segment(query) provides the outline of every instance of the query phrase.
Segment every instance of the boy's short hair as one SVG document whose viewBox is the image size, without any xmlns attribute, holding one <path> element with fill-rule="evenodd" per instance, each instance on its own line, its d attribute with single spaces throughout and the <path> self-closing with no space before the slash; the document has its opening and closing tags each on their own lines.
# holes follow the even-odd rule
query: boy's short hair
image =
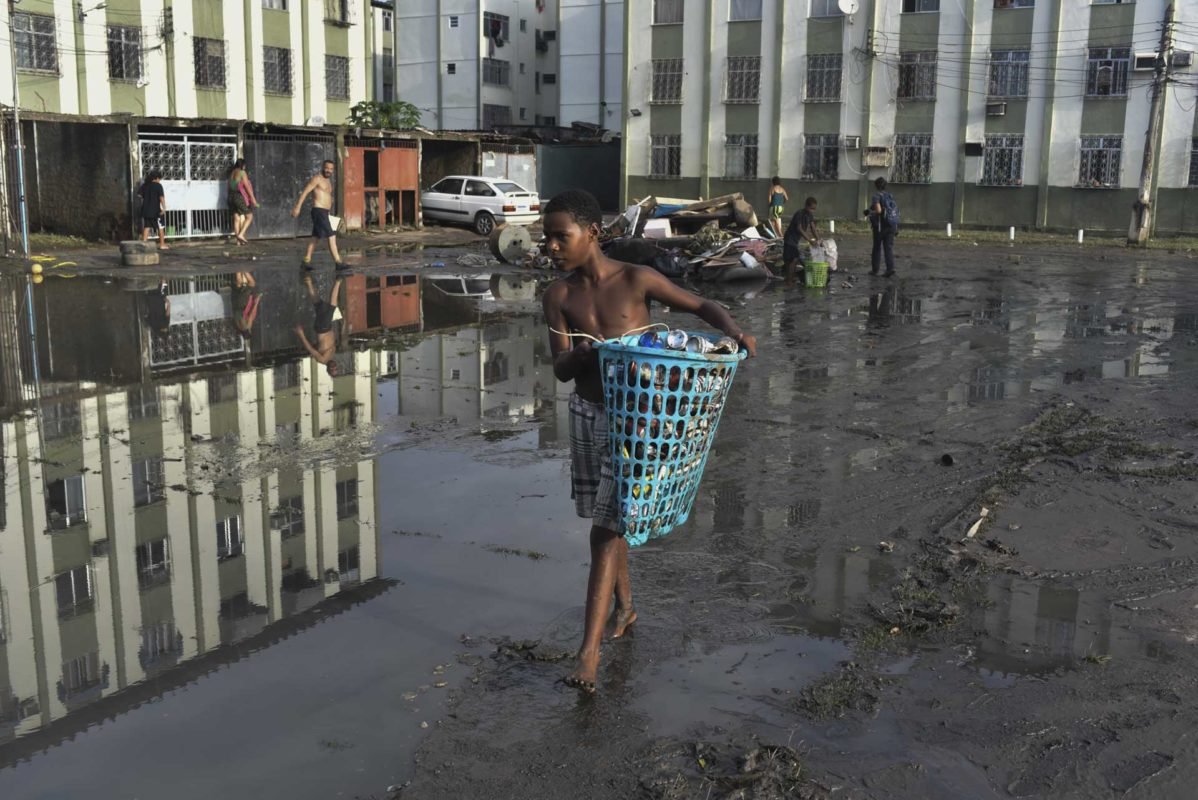
<svg viewBox="0 0 1198 800">
<path fill-rule="evenodd" d="M 804 205 L 805 207 L 809 207 L 817 205 L 817 200 L 814 196 L 810 196 L 806 198 Z"/>
<path fill-rule="evenodd" d="M 147 179 L 150 183 L 161 179 L 162 175 L 160 171 L 155 169 L 148 174 Z"/>
<path fill-rule="evenodd" d="M 588 227 L 592 224 L 602 225 L 603 220 L 601 207 L 594 195 L 587 191 L 579 189 L 572 189 L 560 193 L 554 196 L 545 207 L 543 214 L 548 215 L 554 213 L 567 213 L 582 227 Z"/>
<path fill-rule="evenodd" d="M 875 187 L 879 190 L 885 190 L 888 184 L 884 177 L 878 177 L 875 182 Z"/>
<path fill-rule="evenodd" d="M 781 180 L 780 176 L 772 176 L 771 181 L 775 184 L 781 184 Z"/>
</svg>

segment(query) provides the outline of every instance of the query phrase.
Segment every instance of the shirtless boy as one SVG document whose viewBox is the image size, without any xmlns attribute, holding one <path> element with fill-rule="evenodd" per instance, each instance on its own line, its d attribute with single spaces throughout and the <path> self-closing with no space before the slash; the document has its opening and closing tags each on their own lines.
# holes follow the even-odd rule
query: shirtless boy
<svg viewBox="0 0 1198 800">
<path fill-rule="evenodd" d="M 309 354 L 319 363 L 325 365 L 329 376 L 338 375 L 338 367 L 334 359 L 336 350 L 336 335 L 334 331 L 334 323 L 343 317 L 337 305 L 339 292 L 342 282 L 339 277 L 334 283 L 328 302 L 323 301 L 316 292 L 311 277 L 305 276 L 304 281 L 309 297 L 312 301 L 315 315 L 314 330 L 315 345 L 309 341 L 301 324 L 294 327 L 295 332 Z"/>
<path fill-rule="evenodd" d="M 742 344 L 752 356 L 756 354 L 756 338 L 744 333 L 723 307 L 679 288 L 655 270 L 613 261 L 601 252 L 598 242 L 602 217 L 597 200 L 586 191 L 570 190 L 556 196 L 546 205 L 543 224 L 546 251 L 556 268 L 569 273 L 546 289 L 543 302 L 557 380 L 576 382 L 570 401 L 570 435 L 572 466 L 572 491 L 578 515 L 593 520 L 590 536 L 591 562 L 587 593 L 584 634 L 576 670 L 565 679 L 567 684 L 590 694 L 595 692 L 602 634 L 615 595 L 614 639 L 623 635 L 636 619 L 628 569 L 628 545 L 623 536 L 608 446 L 606 413 L 597 352 L 588 340 L 571 339 L 565 333 L 585 333 L 605 340 L 645 326 L 650 322 L 649 305 L 653 299 L 677 311 L 688 311 Z"/>
<path fill-rule="evenodd" d="M 325 240 L 337 269 L 343 269 L 336 243 L 336 231 L 332 228 L 329 217 L 333 201 L 333 186 L 331 182 L 335 166 L 333 161 L 327 160 L 322 163 L 321 172 L 311 178 L 305 186 L 292 211 L 293 218 L 297 218 L 308 195 L 313 194 L 313 205 L 311 209 L 311 215 L 313 226 L 312 239 L 308 245 L 302 264 L 305 269 L 311 269 L 311 260 L 316 246 L 321 240 Z"/>
</svg>

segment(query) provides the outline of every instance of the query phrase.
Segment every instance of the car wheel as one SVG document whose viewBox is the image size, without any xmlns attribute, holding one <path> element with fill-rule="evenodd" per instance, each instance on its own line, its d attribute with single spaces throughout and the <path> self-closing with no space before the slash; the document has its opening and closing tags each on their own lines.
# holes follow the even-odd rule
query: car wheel
<svg viewBox="0 0 1198 800">
<path fill-rule="evenodd" d="M 480 211 L 476 216 L 474 222 L 474 230 L 478 235 L 487 236 L 495 229 L 495 219 L 491 213 L 484 211 Z"/>
</svg>

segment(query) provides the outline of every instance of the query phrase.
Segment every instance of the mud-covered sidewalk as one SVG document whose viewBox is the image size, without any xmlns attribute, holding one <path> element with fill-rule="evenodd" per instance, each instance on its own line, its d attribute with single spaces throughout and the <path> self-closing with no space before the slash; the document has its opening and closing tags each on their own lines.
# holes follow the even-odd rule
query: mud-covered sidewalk
<svg viewBox="0 0 1198 800">
<path fill-rule="evenodd" d="M 598 697 L 581 697 L 558 682 L 581 632 L 582 582 L 574 609 L 545 608 L 536 640 L 477 644 L 468 651 L 486 657 L 419 750 L 415 774 L 398 797 L 754 798 L 1187 797 L 1198 773 L 1194 741 L 1198 583 L 1198 411 L 1198 277 L 1185 257 L 1003 248 L 944 249 L 901 242 L 900 277 L 835 277 L 828 293 L 775 288 L 724 297 L 762 341 L 761 356 L 739 375 L 690 525 L 633 553 L 633 579 L 640 619 L 631 637 L 605 647 Z M 842 265 L 865 255 L 850 245 Z"/>
</svg>

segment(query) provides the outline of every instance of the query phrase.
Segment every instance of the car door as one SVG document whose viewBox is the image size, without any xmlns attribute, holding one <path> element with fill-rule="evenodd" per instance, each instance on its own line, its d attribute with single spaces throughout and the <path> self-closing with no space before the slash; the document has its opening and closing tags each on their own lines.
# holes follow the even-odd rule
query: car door
<svg viewBox="0 0 1198 800">
<path fill-rule="evenodd" d="M 485 210 L 495 216 L 501 215 L 501 199 L 498 194 L 486 181 L 475 179 L 467 179 L 462 205 L 463 217 L 468 220 L 472 220 L 478 211 Z"/>
<path fill-rule="evenodd" d="M 445 178 L 423 193 L 422 198 L 423 214 L 429 218 L 445 220 L 458 220 L 463 219 L 461 206 L 462 196 L 463 178 Z"/>
</svg>

